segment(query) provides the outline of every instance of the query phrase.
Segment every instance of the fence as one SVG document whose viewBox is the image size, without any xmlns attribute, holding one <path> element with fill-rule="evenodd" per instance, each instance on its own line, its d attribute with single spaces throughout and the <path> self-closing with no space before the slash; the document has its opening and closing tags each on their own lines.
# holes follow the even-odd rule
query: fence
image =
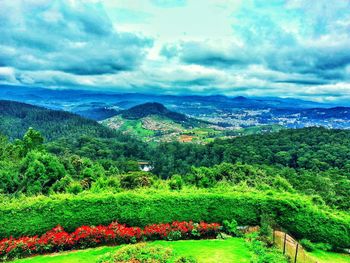
<svg viewBox="0 0 350 263">
<path fill-rule="evenodd" d="M 303 247 L 292 237 L 286 233 L 278 230 L 274 230 L 273 233 L 273 240 L 276 247 L 282 250 L 284 254 L 288 256 L 291 260 L 291 262 L 296 263 L 318 263 L 308 255 Z"/>
</svg>

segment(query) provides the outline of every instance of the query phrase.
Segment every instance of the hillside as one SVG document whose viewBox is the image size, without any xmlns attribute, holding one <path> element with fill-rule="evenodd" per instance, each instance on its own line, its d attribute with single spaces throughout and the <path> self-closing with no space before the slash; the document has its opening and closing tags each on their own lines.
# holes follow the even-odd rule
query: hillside
<svg viewBox="0 0 350 263">
<path fill-rule="evenodd" d="M 134 135 L 147 141 L 175 141 L 173 140 L 192 141 L 197 137 L 199 131 L 203 133 L 203 131 L 208 133 L 210 132 L 215 133 L 220 127 L 214 125 L 204 121 L 188 117 L 183 114 L 171 111 L 161 104 L 152 102 L 154 103 L 147 103 L 135 106 L 127 110 L 120 111 L 117 115 L 101 122 L 103 124 L 113 129 L 116 129 L 125 133 Z"/>
<path fill-rule="evenodd" d="M 175 112 L 169 110 L 163 105 L 159 103 L 154 102 L 152 103 L 146 103 L 139 105 L 133 107 L 127 110 L 122 111 L 121 114 L 123 118 L 130 119 L 138 119 L 154 115 L 167 118 L 175 122 L 186 123 L 191 119 L 186 116 L 186 115 Z"/>
<path fill-rule="evenodd" d="M 5 135 L 11 139 L 15 139 L 23 137 L 24 133 L 31 127 L 41 132 L 46 140 L 50 141 L 62 137 L 68 137 L 72 138 L 86 135 L 96 137 L 112 137 L 115 133 L 109 129 L 92 120 L 86 119 L 78 115 L 69 112 L 53 110 L 18 102 L 1 100 L 0 103 L 0 133 Z"/>
<path fill-rule="evenodd" d="M 104 107 L 98 107 L 96 108 L 86 109 L 74 111 L 74 113 L 75 113 L 85 118 L 91 119 L 96 121 L 100 121 L 114 116 L 118 114 L 118 111 L 116 110 Z"/>
</svg>

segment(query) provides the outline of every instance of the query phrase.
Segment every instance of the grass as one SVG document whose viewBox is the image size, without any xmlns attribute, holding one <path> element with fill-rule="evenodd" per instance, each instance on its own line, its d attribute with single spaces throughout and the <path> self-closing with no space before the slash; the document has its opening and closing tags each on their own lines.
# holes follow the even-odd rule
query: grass
<svg viewBox="0 0 350 263">
<path fill-rule="evenodd" d="M 316 250 L 312 252 L 307 253 L 318 263 L 350 263 L 350 255 L 343 254 L 331 252 L 328 252 L 320 250 Z"/>
<path fill-rule="evenodd" d="M 250 262 L 251 255 L 243 239 L 235 238 L 224 240 L 201 240 L 179 241 L 157 241 L 148 244 L 151 245 L 160 245 L 173 248 L 175 255 L 193 256 L 201 263 L 214 263 L 218 262 L 223 263 L 233 263 L 231 262 L 241 263 Z M 103 247 L 92 249 L 52 254 L 52 255 L 39 256 L 13 261 L 16 263 L 59 263 L 63 262 L 68 263 L 94 263 L 98 257 L 106 253 L 118 250 L 120 246 L 114 247 Z"/>
<path fill-rule="evenodd" d="M 91 249 L 67 252 L 57 253 L 53 254 L 22 259 L 13 261 L 15 263 L 63 263 L 61 262 L 68 263 L 95 263 L 98 257 L 109 252 L 113 252 L 120 248 L 120 246 L 116 247 L 102 247 Z"/>
<path fill-rule="evenodd" d="M 179 255 L 188 256 L 192 256 L 196 258 L 200 263 L 214 263 L 218 262 L 223 263 L 233 263 L 231 262 L 241 263 L 250 262 L 251 254 L 245 243 L 244 239 L 234 238 L 225 240 L 198 240 L 188 241 L 166 242 L 157 241 L 153 243 L 155 244 L 162 245 L 173 248 L 174 252 Z"/>
</svg>

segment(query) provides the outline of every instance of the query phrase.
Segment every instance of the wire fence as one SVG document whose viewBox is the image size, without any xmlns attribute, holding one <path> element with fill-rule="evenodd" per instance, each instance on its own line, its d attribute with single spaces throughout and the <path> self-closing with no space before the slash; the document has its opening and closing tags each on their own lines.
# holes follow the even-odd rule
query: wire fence
<svg viewBox="0 0 350 263">
<path fill-rule="evenodd" d="M 283 254 L 287 255 L 291 260 L 291 262 L 296 263 L 318 263 L 317 261 L 312 258 L 307 254 L 305 250 L 293 237 L 282 231 L 277 230 L 273 230 L 273 241 L 276 247 L 282 250 Z"/>
</svg>

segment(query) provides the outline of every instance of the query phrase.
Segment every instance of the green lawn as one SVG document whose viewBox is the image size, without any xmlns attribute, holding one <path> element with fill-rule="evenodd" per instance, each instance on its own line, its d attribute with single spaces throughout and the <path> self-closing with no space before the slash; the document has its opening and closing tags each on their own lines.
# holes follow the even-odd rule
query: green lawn
<svg viewBox="0 0 350 263">
<path fill-rule="evenodd" d="M 169 246 L 173 248 L 178 255 L 191 256 L 195 257 L 200 263 L 214 263 L 218 262 L 223 263 L 230 263 L 234 262 L 239 263 L 250 262 L 251 255 L 243 239 L 235 238 L 224 240 L 203 240 L 168 242 L 155 241 L 154 244 Z"/>
<path fill-rule="evenodd" d="M 199 262 L 208 263 L 214 263 L 218 262 L 223 263 L 233 263 L 231 262 L 241 263 L 250 262 L 251 255 L 243 239 L 235 238 L 224 240 L 209 240 L 187 241 L 173 241 L 175 242 L 159 241 L 148 243 L 151 245 L 156 245 L 154 244 L 171 247 L 177 255 L 192 256 L 198 259 Z M 60 262 L 69 263 L 94 263 L 99 256 L 109 252 L 115 251 L 120 248 L 118 247 L 102 247 L 94 249 L 89 249 L 78 251 L 68 252 L 43 256 L 42 256 L 13 261 L 17 263 L 62 263 Z"/>
<path fill-rule="evenodd" d="M 321 250 L 317 250 L 309 254 L 313 257 L 311 258 L 315 259 L 318 263 L 350 263 L 350 255 L 340 254 L 341 253 L 326 252 Z"/>
</svg>

